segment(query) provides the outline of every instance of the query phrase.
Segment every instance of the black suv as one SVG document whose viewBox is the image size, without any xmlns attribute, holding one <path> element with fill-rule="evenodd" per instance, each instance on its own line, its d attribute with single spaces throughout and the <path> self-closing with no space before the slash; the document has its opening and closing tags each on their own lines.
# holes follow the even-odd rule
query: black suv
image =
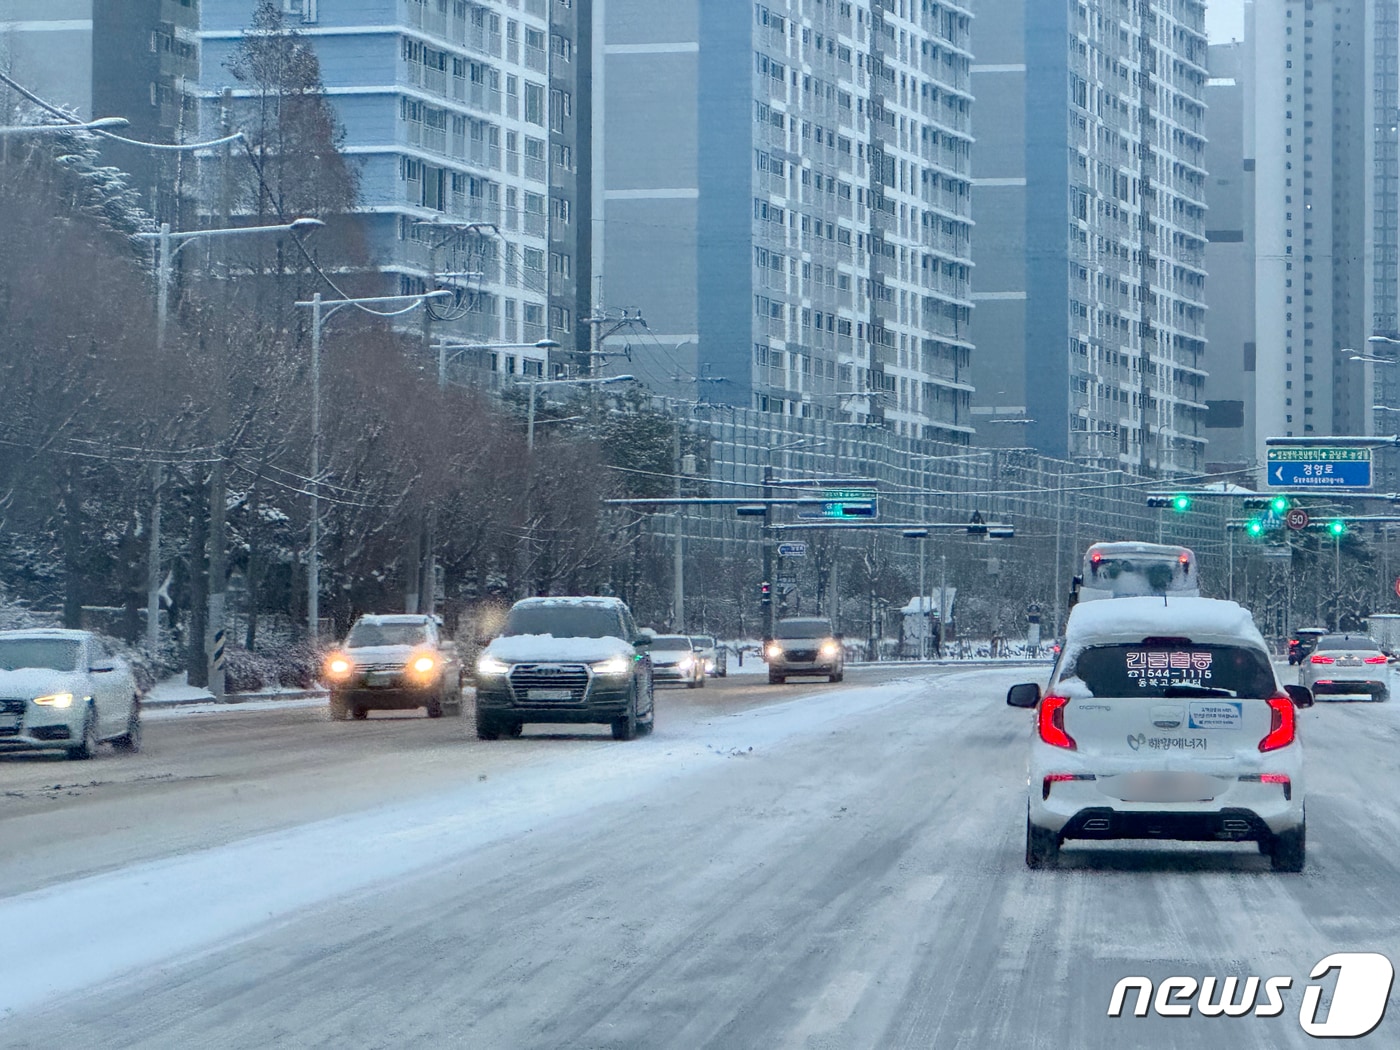
<svg viewBox="0 0 1400 1050">
<path fill-rule="evenodd" d="M 626 604 L 615 598 L 598 597 L 530 598 L 516 603 L 509 612 L 502 633 L 485 648 L 476 664 L 476 726 L 478 738 L 488 740 L 519 735 L 524 723 L 609 723 L 614 739 L 628 740 L 651 731 L 654 721 L 652 666 L 647 650 L 652 639 L 640 633 Z"/>
</svg>

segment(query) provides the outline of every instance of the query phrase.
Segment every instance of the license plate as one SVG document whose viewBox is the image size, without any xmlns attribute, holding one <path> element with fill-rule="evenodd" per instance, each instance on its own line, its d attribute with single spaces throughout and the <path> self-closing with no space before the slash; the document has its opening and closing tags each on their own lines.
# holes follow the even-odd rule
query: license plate
<svg viewBox="0 0 1400 1050">
<path fill-rule="evenodd" d="M 572 699 L 572 692 L 568 689 L 532 689 L 528 691 L 528 700 L 557 701 Z"/>
<path fill-rule="evenodd" d="M 1126 801 L 1151 802 L 1186 802 L 1211 800 L 1215 793 L 1216 786 L 1211 778 L 1189 774 L 1160 773 L 1128 775 L 1120 778 L 1117 783 L 1119 797 Z"/>
<path fill-rule="evenodd" d="M 397 676 L 391 672 L 371 672 L 366 674 L 365 680 L 365 684 L 370 687 L 381 686 L 388 686 L 393 685 Z"/>
</svg>

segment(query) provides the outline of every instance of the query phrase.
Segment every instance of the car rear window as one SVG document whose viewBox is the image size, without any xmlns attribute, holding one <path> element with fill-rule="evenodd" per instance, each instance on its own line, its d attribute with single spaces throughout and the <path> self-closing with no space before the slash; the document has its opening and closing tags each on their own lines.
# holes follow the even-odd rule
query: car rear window
<svg viewBox="0 0 1400 1050">
<path fill-rule="evenodd" d="M 831 635 L 831 627 L 827 621 L 818 620 L 782 622 L 778 624 L 775 630 L 776 637 L 780 639 L 811 639 L 824 638 Z"/>
<path fill-rule="evenodd" d="M 1316 650 L 1352 650 L 1373 651 L 1377 650 L 1378 645 L 1373 639 L 1338 636 L 1325 636 L 1318 641 Z"/>
<path fill-rule="evenodd" d="M 1275 679 L 1267 654 L 1249 647 L 1182 643 L 1134 643 L 1090 647 L 1079 652 L 1072 665 L 1063 670 L 1060 682 L 1077 677 L 1095 697 L 1164 697 L 1169 691 L 1186 694 L 1196 690 L 1222 690 L 1240 698 L 1265 698 L 1275 695 Z"/>
</svg>

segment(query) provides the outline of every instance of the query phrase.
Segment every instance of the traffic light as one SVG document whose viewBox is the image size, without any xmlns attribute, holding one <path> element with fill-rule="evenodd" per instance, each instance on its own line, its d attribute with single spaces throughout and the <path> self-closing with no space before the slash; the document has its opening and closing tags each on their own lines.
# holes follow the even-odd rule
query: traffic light
<svg viewBox="0 0 1400 1050">
<path fill-rule="evenodd" d="M 766 603 L 771 601 L 771 585 L 769 581 L 763 581 L 760 585 L 760 591 L 761 601 Z"/>
<path fill-rule="evenodd" d="M 1246 526 L 1246 530 L 1250 536 L 1257 537 L 1262 535 L 1266 529 L 1263 520 L 1256 518 L 1250 520 Z"/>
<path fill-rule="evenodd" d="M 1270 510 L 1277 516 L 1282 516 L 1286 514 L 1291 507 L 1292 501 L 1288 496 L 1280 494 L 1273 497 L 1269 504 Z"/>
<path fill-rule="evenodd" d="M 1179 493 L 1172 497 L 1170 504 L 1173 510 L 1178 513 L 1185 513 L 1190 510 L 1192 503 L 1190 496 L 1184 493 Z"/>
<path fill-rule="evenodd" d="M 1346 523 L 1340 519 L 1336 519 L 1328 523 L 1327 530 L 1333 537 L 1339 537 L 1345 534 L 1347 530 Z"/>
<path fill-rule="evenodd" d="M 988 530 L 983 517 L 979 511 L 974 511 L 970 519 L 966 529 L 968 535 L 979 535 L 983 536 L 987 535 Z"/>
</svg>

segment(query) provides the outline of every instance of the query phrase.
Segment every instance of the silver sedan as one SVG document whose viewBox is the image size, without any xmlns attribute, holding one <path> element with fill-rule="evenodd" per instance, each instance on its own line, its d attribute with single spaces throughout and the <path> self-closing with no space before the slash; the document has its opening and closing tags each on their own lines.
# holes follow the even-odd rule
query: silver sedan
<svg viewBox="0 0 1400 1050">
<path fill-rule="evenodd" d="M 1380 649 L 1374 640 L 1362 634 L 1329 634 L 1320 638 L 1311 654 L 1300 664 L 1299 683 L 1308 688 L 1319 698 L 1325 695 L 1366 695 L 1377 701 L 1388 700 L 1390 692 L 1390 657 Z"/>
</svg>

